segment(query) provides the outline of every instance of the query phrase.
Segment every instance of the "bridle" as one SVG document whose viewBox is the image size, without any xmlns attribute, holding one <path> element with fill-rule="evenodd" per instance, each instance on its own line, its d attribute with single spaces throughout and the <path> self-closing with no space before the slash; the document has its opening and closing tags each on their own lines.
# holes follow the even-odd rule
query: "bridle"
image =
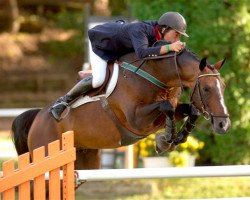
<svg viewBox="0 0 250 200">
<path fill-rule="evenodd" d="M 195 92 L 195 90 L 198 86 L 198 96 L 199 94 L 201 105 L 202 103 L 201 110 L 201 111 L 203 115 L 206 120 L 209 120 L 214 117 L 228 118 L 229 116 L 229 114 L 217 115 L 212 113 L 207 110 L 205 101 L 201 91 L 200 80 L 201 78 L 210 77 L 208 76 L 220 77 L 220 73 L 216 73 L 214 74 L 210 73 L 208 74 L 200 74 L 197 78 L 195 85 L 190 96 L 190 104 L 194 106 L 197 110 L 200 110 L 197 106 L 194 105 L 193 97 Z M 175 63 L 175 67 L 177 72 L 178 78 L 183 92 L 183 87 L 180 76 L 177 60 L 177 53 L 175 53 L 174 58 Z"/>
<path fill-rule="evenodd" d="M 194 103 L 193 99 L 196 88 L 198 88 L 198 94 L 200 98 L 200 101 L 202 105 L 201 107 L 201 111 L 203 115 L 206 120 L 209 120 L 214 117 L 217 117 L 226 118 L 230 116 L 228 114 L 218 115 L 212 113 L 207 110 L 205 101 L 201 91 L 200 80 L 202 78 L 213 76 L 215 77 L 219 77 L 220 75 L 220 73 L 216 73 L 214 74 L 208 73 L 210 74 L 202 74 L 197 77 L 196 83 L 194 87 L 190 96 L 190 100 L 191 104 L 199 110 L 197 106 L 194 105 Z"/>
</svg>

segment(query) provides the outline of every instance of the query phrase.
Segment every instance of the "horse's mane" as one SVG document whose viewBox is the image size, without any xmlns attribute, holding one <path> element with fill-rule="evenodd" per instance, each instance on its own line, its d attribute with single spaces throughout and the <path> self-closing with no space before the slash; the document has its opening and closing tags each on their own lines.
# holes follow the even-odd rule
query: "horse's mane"
<svg viewBox="0 0 250 200">
<path fill-rule="evenodd" d="M 186 47 L 185 47 L 182 52 L 179 53 L 181 54 L 185 52 L 189 53 L 189 54 L 195 58 L 195 59 L 199 61 L 201 60 L 196 53 L 191 50 L 190 48 Z M 154 46 L 161 46 L 165 45 L 170 44 L 170 43 L 164 40 L 160 40 L 156 41 L 153 45 Z M 207 66 L 209 69 L 213 71 L 214 69 L 214 67 L 212 65 L 208 64 L 207 65 Z"/>
</svg>

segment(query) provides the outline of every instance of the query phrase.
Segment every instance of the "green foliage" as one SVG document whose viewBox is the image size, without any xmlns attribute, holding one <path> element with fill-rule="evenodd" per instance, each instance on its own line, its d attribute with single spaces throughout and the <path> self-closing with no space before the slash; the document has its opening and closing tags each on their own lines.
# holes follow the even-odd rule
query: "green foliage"
<svg viewBox="0 0 250 200">
<path fill-rule="evenodd" d="M 109 0 L 109 8 L 111 12 L 111 15 L 114 16 L 123 15 L 127 15 L 126 11 L 127 9 L 126 0 Z"/>
<path fill-rule="evenodd" d="M 51 40 L 46 42 L 42 44 L 41 45 L 40 49 L 44 52 L 49 55 L 51 55 L 50 60 L 55 60 L 53 59 L 59 58 L 72 57 L 78 55 L 83 54 L 83 28 L 84 30 L 83 21 L 83 15 L 81 11 L 75 11 L 63 10 L 57 14 L 47 14 L 49 19 L 53 25 L 55 27 L 66 30 L 70 30 L 75 31 L 75 34 L 74 34 L 66 40 Z"/>
<path fill-rule="evenodd" d="M 250 152 L 249 154 L 250 143 L 250 73 L 250 5 L 248 0 L 240 0 L 242 1 L 232 0 L 219 1 L 203 0 L 190 1 L 182 0 L 177 1 L 165 0 L 131 0 L 132 8 L 134 17 L 145 20 L 150 19 L 158 19 L 164 13 L 168 11 L 176 11 L 181 13 L 186 19 L 188 27 L 187 31 L 190 37 L 189 39 L 183 38 L 189 47 L 195 51 L 198 55 L 209 57 L 209 62 L 214 63 L 226 57 L 227 61 L 221 71 L 222 76 L 227 86 L 225 93 L 225 101 L 229 110 L 232 126 L 229 132 L 225 136 L 211 134 L 211 125 L 207 123 L 204 119 L 200 119 L 197 127 L 195 131 L 198 137 L 206 143 L 206 147 L 201 151 L 201 158 L 203 163 L 224 164 L 250 164 Z"/>
<path fill-rule="evenodd" d="M 55 40 L 49 41 L 40 45 L 42 46 L 40 47 L 41 51 L 42 51 L 48 55 L 51 55 L 51 59 L 70 57 L 76 56 L 82 53 L 83 51 L 83 45 L 82 36 L 81 34 L 77 34 L 73 36 L 65 41 L 59 41 Z"/>
<path fill-rule="evenodd" d="M 83 23 L 83 13 L 80 11 L 71 11 L 64 9 L 66 10 L 63 10 L 57 14 L 48 14 L 48 16 L 51 20 L 54 26 L 59 27 L 57 28 L 68 29 L 72 29 L 76 30 L 83 31 L 84 28 Z"/>
</svg>

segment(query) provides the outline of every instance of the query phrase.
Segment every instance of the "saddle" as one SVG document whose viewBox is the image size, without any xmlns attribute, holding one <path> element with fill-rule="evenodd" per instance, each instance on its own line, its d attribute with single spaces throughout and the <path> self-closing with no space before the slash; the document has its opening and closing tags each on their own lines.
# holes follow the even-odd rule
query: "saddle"
<svg viewBox="0 0 250 200">
<path fill-rule="evenodd" d="M 71 107 L 74 108 L 75 108 L 86 103 L 87 103 L 100 100 L 101 97 L 105 97 L 107 98 L 112 93 L 115 88 L 118 78 L 119 71 L 119 67 L 117 63 L 109 63 L 107 68 L 106 71 L 106 75 L 104 83 L 99 87 L 88 92 L 83 96 L 79 98 L 74 102 L 72 103 Z M 79 71 L 78 74 L 79 77 L 78 78 L 79 80 L 92 76 L 92 72 L 91 70 L 87 70 L 85 71 Z"/>
</svg>

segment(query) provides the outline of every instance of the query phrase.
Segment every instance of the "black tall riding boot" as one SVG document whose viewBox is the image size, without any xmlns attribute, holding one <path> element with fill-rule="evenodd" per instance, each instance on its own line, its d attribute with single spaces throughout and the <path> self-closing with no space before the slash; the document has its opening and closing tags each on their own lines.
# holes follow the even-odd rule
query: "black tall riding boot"
<svg viewBox="0 0 250 200">
<path fill-rule="evenodd" d="M 93 89 L 92 84 L 92 77 L 88 77 L 79 81 L 66 95 L 59 98 L 55 103 L 49 110 L 49 111 L 55 119 L 59 122 L 61 119 L 61 115 L 65 109 L 69 106 L 70 103 L 76 99 L 90 90 Z"/>
</svg>

